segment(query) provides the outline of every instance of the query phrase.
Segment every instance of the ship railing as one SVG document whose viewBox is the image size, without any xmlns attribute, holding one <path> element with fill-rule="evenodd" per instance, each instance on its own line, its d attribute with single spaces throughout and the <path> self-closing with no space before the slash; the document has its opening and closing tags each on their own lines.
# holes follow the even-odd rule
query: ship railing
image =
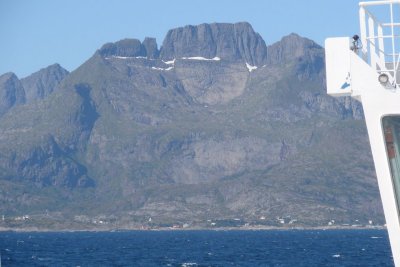
<svg viewBox="0 0 400 267">
<path fill-rule="evenodd" d="M 381 1 L 359 2 L 360 10 L 359 9 L 360 26 L 360 39 L 361 43 L 360 48 L 357 52 L 364 60 L 366 62 L 380 74 L 385 73 L 390 76 L 391 83 L 394 88 L 399 88 L 400 82 L 400 75 L 399 71 L 400 65 L 400 0 L 391 0 L 387 1 Z M 379 18 L 383 15 L 383 19 L 389 17 L 391 21 L 387 22 L 381 22 Z"/>
</svg>

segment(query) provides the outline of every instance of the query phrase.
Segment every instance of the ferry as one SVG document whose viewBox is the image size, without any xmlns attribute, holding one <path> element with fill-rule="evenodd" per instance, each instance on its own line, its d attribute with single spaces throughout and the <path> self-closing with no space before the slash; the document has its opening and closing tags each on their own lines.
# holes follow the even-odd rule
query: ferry
<svg viewBox="0 0 400 267">
<path fill-rule="evenodd" d="M 379 1 L 367 1 L 359 3 L 359 16 L 360 32 L 350 37 L 327 38 L 325 42 L 327 93 L 332 96 L 349 96 L 358 100 L 362 103 L 379 189 L 384 211 L 389 238 L 395 266 L 400 267 L 400 119 L 400 0 L 383 0 Z"/>
</svg>

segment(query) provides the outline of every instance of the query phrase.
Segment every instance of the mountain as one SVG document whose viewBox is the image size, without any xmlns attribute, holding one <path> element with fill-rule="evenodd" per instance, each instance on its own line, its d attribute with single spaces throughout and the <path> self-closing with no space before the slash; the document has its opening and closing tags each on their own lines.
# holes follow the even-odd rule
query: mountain
<svg viewBox="0 0 400 267">
<path fill-rule="evenodd" d="M 305 58 L 310 61 L 316 60 L 314 52 L 315 50 L 319 50 L 320 46 L 311 40 L 303 38 L 296 34 L 292 32 L 290 35 L 283 37 L 281 41 L 274 44 L 268 47 L 268 57 L 267 62 L 270 64 L 278 64 L 289 61 L 293 58 Z M 321 68 L 322 66 L 319 65 L 315 67 Z"/>
<path fill-rule="evenodd" d="M 52 93 L 60 82 L 68 75 L 68 71 L 63 68 L 58 64 L 49 66 L 20 80 L 14 73 L 9 72 L 0 76 L 0 118 L 14 106 L 20 105 L 31 102 L 37 99 L 43 99 Z"/>
<path fill-rule="evenodd" d="M 67 76 L 69 72 L 63 68 L 58 64 L 54 64 L 47 67 L 25 78 L 21 79 L 21 82 L 25 92 L 27 103 L 37 99 L 42 99 L 46 97 L 51 94 L 58 84 Z"/>
<path fill-rule="evenodd" d="M 0 76 L 0 118 L 4 114 L 11 108 L 15 105 L 17 105 L 25 103 L 25 93 L 20 81 L 18 79 L 15 74 L 11 73 L 7 73 Z"/>
<path fill-rule="evenodd" d="M 69 74 L 54 66 L 43 75 L 43 69 L 21 83 L 35 93 L 42 83 L 44 95 L 37 94 L 34 100 L 11 105 L 0 119 L 0 213 L 5 215 L 0 227 L 35 227 L 53 229 L 98 229 L 179 226 L 205 227 L 249 225 L 286 226 L 326 226 L 330 224 L 383 224 L 384 220 L 361 105 L 350 98 L 335 99 L 325 94 L 324 49 L 311 40 L 292 34 L 268 47 L 248 23 L 215 23 L 171 29 L 159 50 L 154 38 L 147 38 L 142 42 L 136 39 L 126 39 L 104 45 L 89 59 Z M 29 219 L 19 220 L 24 213 Z"/>
<path fill-rule="evenodd" d="M 187 26 L 170 30 L 167 34 L 163 43 L 160 56 L 166 60 L 170 60 L 174 58 L 191 57 L 196 56 L 208 58 L 220 57 L 226 60 L 243 60 L 247 62 L 251 65 L 261 65 L 265 64 L 267 55 L 267 48 L 264 41 L 258 33 L 255 33 L 250 24 L 245 22 L 233 24 L 225 23 L 202 24 L 197 26 Z"/>
</svg>

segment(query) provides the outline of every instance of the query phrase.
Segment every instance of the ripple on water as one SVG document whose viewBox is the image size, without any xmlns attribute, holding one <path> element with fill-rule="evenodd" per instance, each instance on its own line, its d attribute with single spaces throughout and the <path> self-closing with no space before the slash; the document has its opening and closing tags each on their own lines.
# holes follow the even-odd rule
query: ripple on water
<svg viewBox="0 0 400 267">
<path fill-rule="evenodd" d="M 392 267 L 393 265 L 387 232 L 382 230 L 288 231 L 159 231 L 155 232 L 143 231 L 90 233 L 86 232 L 74 233 L 0 233 L 0 252 L 3 266 L 79 266 L 167 266 L 180 267 L 215 266 L 337 266 L 339 261 L 341 266 L 347 267 L 354 266 L 369 266 Z"/>
</svg>

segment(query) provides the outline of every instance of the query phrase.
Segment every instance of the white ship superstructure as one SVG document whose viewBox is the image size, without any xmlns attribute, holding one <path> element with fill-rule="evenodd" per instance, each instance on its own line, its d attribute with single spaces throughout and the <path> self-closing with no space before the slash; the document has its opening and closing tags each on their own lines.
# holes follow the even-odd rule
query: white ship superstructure
<svg viewBox="0 0 400 267">
<path fill-rule="evenodd" d="M 400 36 L 400 0 L 391 0 L 387 1 L 372 1 L 359 3 L 360 33 L 350 37 L 328 38 L 325 43 L 326 55 L 327 89 L 329 95 L 336 96 L 350 96 L 362 102 L 373 157 L 391 245 L 395 265 L 400 267 L 400 133 Z"/>
</svg>

